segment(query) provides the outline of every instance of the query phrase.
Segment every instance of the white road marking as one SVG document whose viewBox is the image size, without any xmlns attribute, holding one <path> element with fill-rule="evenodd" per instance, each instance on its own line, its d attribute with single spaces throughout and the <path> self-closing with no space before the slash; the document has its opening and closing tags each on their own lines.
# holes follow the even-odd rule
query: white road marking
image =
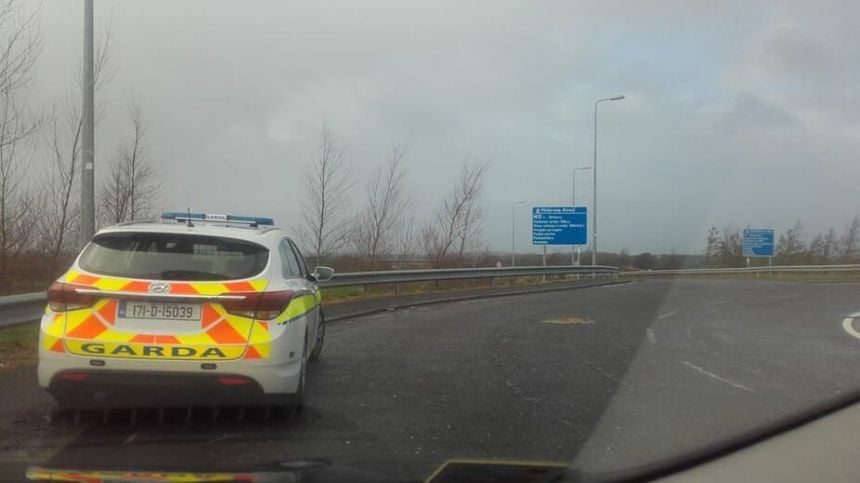
<svg viewBox="0 0 860 483">
<path fill-rule="evenodd" d="M 616 382 L 620 383 L 621 381 L 620 379 L 614 376 L 601 368 L 595 364 L 589 361 L 583 361 L 585 365 L 589 367 L 593 370 L 599 373 L 605 377 Z"/>
<path fill-rule="evenodd" d="M 139 433 L 135 431 L 135 433 L 130 434 L 122 444 L 122 446 L 126 446 L 130 444 L 135 440 Z"/>
<path fill-rule="evenodd" d="M 727 300 L 721 300 L 709 302 L 704 303 L 703 306 L 712 306 L 726 304 L 731 303 L 734 301 L 730 299 Z"/>
<path fill-rule="evenodd" d="M 653 330 L 649 327 L 646 331 L 646 334 L 648 338 L 651 343 L 656 343 L 657 339 L 655 335 Z"/>
<path fill-rule="evenodd" d="M 751 388 L 719 376 L 706 370 L 687 361 L 682 361 L 682 365 L 683 364 L 696 371 L 711 378 L 729 385 L 738 389 L 750 392 L 755 392 Z"/>
<path fill-rule="evenodd" d="M 788 299 L 795 298 L 799 295 L 795 294 L 786 294 L 784 295 L 773 295 L 769 296 L 769 298 L 778 299 Z"/>
<path fill-rule="evenodd" d="M 225 440 L 234 438 L 234 437 L 238 436 L 238 434 L 232 433 L 226 433 L 224 434 L 211 440 L 207 441 L 207 444 L 209 444 Z"/>
<path fill-rule="evenodd" d="M 572 316 L 559 317 L 559 318 L 543 320 L 542 322 L 547 324 L 568 325 L 583 325 L 592 324 L 595 322 L 588 318 L 571 315 Z"/>
<path fill-rule="evenodd" d="M 671 317 L 676 314 L 677 314 L 678 310 L 673 310 L 671 311 L 657 316 L 657 320 L 663 320 L 667 318 Z"/>
<path fill-rule="evenodd" d="M 860 333 L 853 326 L 854 318 L 860 316 L 860 313 L 855 313 L 843 319 L 843 327 L 846 332 L 850 335 L 860 340 Z"/>
<path fill-rule="evenodd" d="M 686 339 L 688 342 L 692 342 L 692 330 L 694 323 L 695 322 L 691 322 L 691 323 L 687 325 L 685 332 Z"/>
</svg>

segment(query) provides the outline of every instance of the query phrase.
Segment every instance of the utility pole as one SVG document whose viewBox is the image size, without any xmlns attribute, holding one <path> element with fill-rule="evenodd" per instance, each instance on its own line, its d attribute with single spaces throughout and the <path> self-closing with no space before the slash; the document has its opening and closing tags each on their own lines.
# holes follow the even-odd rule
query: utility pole
<svg viewBox="0 0 860 483">
<path fill-rule="evenodd" d="M 574 168 L 572 172 L 572 192 L 571 190 L 572 201 L 571 206 L 574 207 L 576 206 L 575 188 L 576 188 L 576 172 L 582 170 L 590 170 L 592 169 L 589 165 L 584 167 Z M 571 245 L 571 265 L 578 265 L 578 258 L 576 254 L 579 252 L 579 245 Z"/>
<path fill-rule="evenodd" d="M 598 104 L 602 102 L 623 100 L 625 98 L 624 94 L 611 97 L 599 99 L 594 103 L 594 123 L 593 162 L 592 166 L 593 168 L 592 177 L 593 183 L 592 222 L 592 266 L 596 265 L 597 250 L 598 250 L 597 238 L 598 234 L 597 229 L 597 119 L 597 112 Z"/>
<path fill-rule="evenodd" d="M 85 0 L 84 15 L 84 40 L 82 90 L 83 99 L 82 104 L 82 136 L 81 216 L 80 233 L 81 245 L 87 244 L 95 232 L 94 170 L 94 74 L 93 19 L 93 0 Z"/>
<path fill-rule="evenodd" d="M 512 203 L 512 234 L 511 241 L 512 239 L 511 260 L 511 265 L 512 267 L 516 266 L 516 213 L 515 209 L 517 205 L 525 204 L 523 201 L 517 201 Z"/>
<path fill-rule="evenodd" d="M 137 148 L 135 145 L 135 151 L 132 155 L 131 164 L 130 194 L 130 206 L 129 221 L 135 221 L 135 214 L 136 216 L 135 207 L 135 168 L 137 153 Z M 134 142 L 137 144 L 137 141 Z M 137 132 L 135 135 L 137 136 Z"/>
</svg>

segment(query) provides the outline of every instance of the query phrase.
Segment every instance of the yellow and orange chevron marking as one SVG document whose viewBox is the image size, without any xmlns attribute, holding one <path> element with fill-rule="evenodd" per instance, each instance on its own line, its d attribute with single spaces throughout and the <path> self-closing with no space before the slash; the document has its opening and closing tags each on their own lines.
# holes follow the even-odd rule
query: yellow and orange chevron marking
<svg viewBox="0 0 860 483">
<path fill-rule="evenodd" d="M 64 314 L 58 313 L 49 310 L 45 313 L 50 317 L 50 321 L 46 324 L 42 324 L 42 343 L 45 349 L 52 352 L 62 353 L 66 352 L 63 342 L 64 322 Z"/>
<path fill-rule="evenodd" d="M 179 295 L 217 295 L 241 292 L 256 292 L 263 291 L 267 285 L 267 281 L 263 278 L 258 280 L 231 282 L 170 282 L 170 294 Z M 136 293 L 148 293 L 150 281 L 108 277 L 100 277 L 74 271 L 70 271 L 66 274 L 64 282 L 73 284 L 97 288 L 104 291 Z"/>
<path fill-rule="evenodd" d="M 60 333 L 54 328 L 49 335 L 47 331 L 42 340 L 47 350 L 105 357 L 203 360 L 208 359 L 261 359 L 269 357 L 271 336 L 268 322 L 231 315 L 219 304 L 206 302 L 201 305 L 200 331 L 193 333 L 156 334 L 123 331 L 116 328 L 118 302 L 114 299 L 103 298 L 89 308 L 65 313 L 65 334 L 62 330 L 62 314 L 55 315 Z M 217 295 L 234 293 L 263 291 L 267 285 L 266 279 L 225 283 L 217 282 L 170 282 L 170 294 L 187 295 Z M 111 292 L 148 293 L 150 281 L 145 281 L 96 276 L 70 271 L 65 278 L 65 282 Z"/>
<path fill-rule="evenodd" d="M 245 481 L 257 481 L 254 473 L 229 473 L 225 472 L 215 473 L 156 471 L 129 471 L 53 469 L 37 467 L 29 467 L 26 471 L 27 479 L 33 481 L 54 481 L 98 483 L 108 481 L 145 481 L 175 483 L 202 482 Z"/>
<path fill-rule="evenodd" d="M 108 298 L 100 299 L 90 308 L 54 314 L 49 308 L 46 313 L 51 315 L 50 322 L 43 324 L 42 343 L 45 350 L 56 352 L 69 352 L 77 355 L 107 357 L 196 360 L 265 359 L 270 357 L 273 333 L 283 330 L 282 326 L 315 309 L 321 301 L 321 293 L 303 294 L 293 298 L 286 310 L 277 319 L 270 321 L 258 321 L 229 314 L 219 303 L 202 302 L 199 331 L 169 334 L 122 330 L 117 327 L 118 300 Z M 168 282 L 171 295 L 218 295 L 235 293 L 264 291 L 267 285 L 266 279 L 235 282 Z M 64 282 L 98 289 L 107 292 L 148 293 L 150 281 L 95 276 L 70 270 L 63 278 Z"/>
</svg>

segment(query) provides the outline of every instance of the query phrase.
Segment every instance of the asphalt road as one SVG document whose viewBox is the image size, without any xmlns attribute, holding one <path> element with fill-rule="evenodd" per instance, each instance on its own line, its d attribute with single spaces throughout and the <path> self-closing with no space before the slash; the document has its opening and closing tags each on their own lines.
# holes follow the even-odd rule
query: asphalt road
<svg viewBox="0 0 860 483">
<path fill-rule="evenodd" d="M 0 479 L 19 477 L 24 466 L 174 469 L 249 469 L 289 461 L 321 459 L 386 474 L 394 478 L 421 478 L 440 462 L 451 457 L 563 460 L 592 475 L 659 460 L 742 433 L 860 386 L 860 342 L 842 327 L 846 315 L 860 311 L 860 284 L 813 284 L 752 281 L 664 280 L 426 306 L 338 322 L 330 326 L 322 361 L 309 372 L 309 409 L 294 417 L 270 422 L 229 420 L 237 414 L 226 412 L 213 424 L 203 415 L 186 424 L 176 417 L 161 426 L 150 420 L 131 426 L 118 415 L 106 426 L 90 417 L 79 426 L 47 423 L 51 401 L 37 389 L 32 371 L 23 370 L 6 377 L 0 397 Z"/>
</svg>

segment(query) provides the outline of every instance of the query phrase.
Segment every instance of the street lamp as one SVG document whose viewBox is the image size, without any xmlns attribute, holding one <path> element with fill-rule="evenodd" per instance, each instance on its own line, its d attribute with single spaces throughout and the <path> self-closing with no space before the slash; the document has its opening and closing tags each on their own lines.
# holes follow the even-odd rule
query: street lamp
<svg viewBox="0 0 860 483">
<path fill-rule="evenodd" d="M 591 166 L 586 166 L 582 167 L 574 168 L 572 172 L 572 206 L 575 207 L 576 205 L 575 191 L 576 185 L 576 172 L 579 171 L 592 170 Z M 571 265 L 576 265 L 576 253 L 578 246 L 576 245 L 572 245 L 571 250 Z"/>
<path fill-rule="evenodd" d="M 625 99 L 624 94 L 596 100 L 594 106 L 594 147 L 593 170 L 593 183 L 592 224 L 592 266 L 596 265 L 596 259 L 598 246 L 597 241 L 597 108 L 599 103 L 609 101 L 617 101 Z"/>
<path fill-rule="evenodd" d="M 515 213 L 516 215 L 515 206 L 524 204 L 524 201 L 517 201 L 512 203 L 512 245 L 511 262 L 511 266 L 514 267 L 515 265 L 515 255 L 516 247 L 515 243 L 516 225 L 516 218 Z"/>
</svg>

